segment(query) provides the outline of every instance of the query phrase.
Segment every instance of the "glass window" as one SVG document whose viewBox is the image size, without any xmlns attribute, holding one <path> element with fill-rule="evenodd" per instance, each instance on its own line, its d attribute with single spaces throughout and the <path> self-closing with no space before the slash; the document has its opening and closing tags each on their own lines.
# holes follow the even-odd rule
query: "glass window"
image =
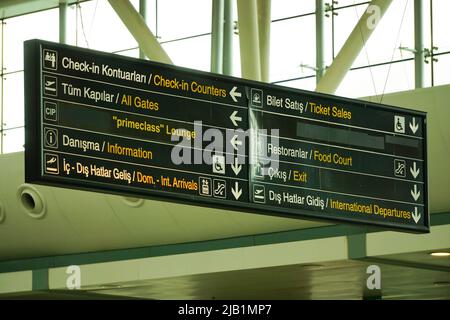
<svg viewBox="0 0 450 320">
<path fill-rule="evenodd" d="M 340 8 L 354 5 L 363 3 L 367 3 L 371 1 L 363 0 L 338 0 L 337 3 L 335 3 L 334 7 L 336 8 Z M 330 0 L 331 3 L 332 0 Z"/>
<path fill-rule="evenodd" d="M 2 124 L 4 123 L 3 120 L 3 101 L 2 92 L 3 80 L 3 76 L 0 76 L 0 131 L 3 130 L 4 125 Z M 0 136 L 1 137 L 1 134 Z M 1 138 L 0 139 L 1 141 Z"/>
<path fill-rule="evenodd" d="M 23 151 L 24 149 L 25 138 L 24 137 L 24 129 L 22 126 L 21 128 L 17 128 L 9 130 L 4 130 L 3 133 L 3 153 L 10 153 L 14 152 Z"/>
<path fill-rule="evenodd" d="M 434 46 L 439 48 L 436 52 L 445 52 L 450 51 L 449 21 L 448 15 L 450 11 L 450 1 L 446 0 L 432 0 L 433 10 L 433 34 Z"/>
<path fill-rule="evenodd" d="M 117 52 L 114 53 L 121 55 L 135 58 L 139 58 L 139 49 L 137 48 L 132 48 L 134 49 L 125 50 Z"/>
<path fill-rule="evenodd" d="M 357 24 L 360 18 L 364 13 L 367 8 L 367 5 L 357 5 L 359 6 L 348 7 L 350 8 L 340 9 L 335 11 L 337 15 L 334 15 L 334 52 L 335 56 L 337 55 L 353 30 Z M 331 20 L 329 17 L 327 20 Z"/>
<path fill-rule="evenodd" d="M 39 39 L 53 41 L 58 41 L 59 37 L 59 18 L 57 9 L 53 9 L 16 17 L 5 20 L 5 24 L 3 28 L 4 46 L 4 66 L 5 72 L 12 72 L 23 69 L 23 43 L 25 40 L 37 38 Z"/>
<path fill-rule="evenodd" d="M 314 0 L 303 1 L 295 0 L 285 0 L 281 1 L 271 1 L 271 19 L 274 20 L 295 16 L 311 13 L 313 13 L 316 11 L 315 4 Z"/>
<path fill-rule="evenodd" d="M 175 65 L 186 67 L 199 70 L 208 71 L 210 70 L 210 61 L 211 35 L 206 35 L 188 39 L 169 42 L 167 43 L 163 43 L 162 46 L 172 60 Z"/>
<path fill-rule="evenodd" d="M 373 96 L 377 95 L 377 90 L 376 86 L 375 81 L 372 77 L 372 73 L 374 68 L 364 68 L 362 69 L 354 70 L 347 72 L 346 76 L 336 91 L 336 95 L 341 96 L 353 98 L 368 96 Z"/>
<path fill-rule="evenodd" d="M 325 65 L 329 67 L 332 63 L 334 59 L 333 52 L 333 18 L 332 20 L 330 16 L 324 19 L 324 26 L 323 24 L 324 32 L 324 49 Z"/>
<path fill-rule="evenodd" d="M 146 20 L 147 24 L 154 35 L 156 36 L 156 31 L 157 17 L 156 12 L 157 14 L 157 3 L 161 2 L 157 0 L 145 0 L 147 1 L 146 12 Z M 132 2 L 137 10 L 139 10 L 139 1 L 137 0 L 133 0 Z"/>
<path fill-rule="evenodd" d="M 400 91 L 413 90 L 414 88 L 414 61 L 406 61 L 397 63 L 383 65 L 375 67 L 370 67 L 353 70 L 347 73 L 347 75 L 339 87 L 336 93 L 339 96 L 355 98 L 380 95 L 387 93 Z"/>
<path fill-rule="evenodd" d="M 413 57 L 413 52 L 398 49 L 401 47 L 414 49 L 414 1 L 401 0 L 392 2 L 392 3 L 380 21 L 358 56 L 353 65 L 353 67 L 363 66 L 405 59 Z M 347 38 L 366 9 L 368 5 L 361 5 L 338 10 L 339 14 L 335 19 L 336 23 L 335 40 L 335 55 L 340 51 Z M 352 27 L 345 21 L 352 21 Z"/>
<path fill-rule="evenodd" d="M 307 78 L 289 81 L 284 82 L 276 83 L 277 85 L 295 88 L 310 91 L 315 91 L 316 85 L 316 77 L 309 77 Z"/>
<path fill-rule="evenodd" d="M 77 22 L 79 13 L 77 9 L 77 5 L 69 5 L 68 8 L 66 15 L 66 24 L 67 22 L 66 31 L 66 40 L 67 44 L 74 45 L 78 45 L 78 41 L 77 40 L 78 36 L 77 27 Z"/>
<path fill-rule="evenodd" d="M 0 74 L 4 73 L 3 72 L 3 67 L 2 62 L 3 64 L 3 57 L 2 59 L 3 53 L 3 39 L 2 41 L 3 33 L 3 29 L 4 21 L 2 20 L 0 20 Z M 1 108 L 1 104 L 0 106 Z"/>
<path fill-rule="evenodd" d="M 0 20 L 0 153 L 1 155 L 2 151 L 3 131 L 4 126 L 3 125 L 3 99 L 2 95 L 3 77 L 3 65 L 1 65 L 3 61 L 2 54 L 3 56 L 3 49 L 2 45 L 3 41 L 2 42 L 4 20 Z"/>
<path fill-rule="evenodd" d="M 107 0 L 101 0 L 97 1 L 89 1 L 70 6 L 68 24 L 67 30 L 69 43 L 78 46 L 103 51 L 112 52 L 137 47 L 137 43 L 122 21 L 110 5 Z M 132 3 L 138 9 L 138 0 L 133 0 Z"/>
<path fill-rule="evenodd" d="M 424 42 L 424 47 L 429 48 L 431 48 L 431 1 L 423 1 L 423 35 L 424 39 L 423 44 Z"/>
<path fill-rule="evenodd" d="M 3 76 L 3 124 L 4 129 L 10 129 L 24 125 L 24 81 L 23 72 L 17 72 L 9 74 Z"/>
<path fill-rule="evenodd" d="M 315 15 L 285 20 L 272 23 L 271 28 L 270 77 L 270 82 L 302 77 L 315 74 L 316 58 L 315 57 Z"/>
<path fill-rule="evenodd" d="M 450 82 L 450 54 L 444 54 L 446 55 L 442 55 L 435 57 L 439 61 L 434 63 L 434 84 L 436 85 L 440 85 L 449 84 Z"/>
<path fill-rule="evenodd" d="M 240 50 L 240 43 L 239 36 L 236 34 L 234 34 L 233 37 L 233 71 L 232 75 L 237 77 L 241 77 L 241 69 Z"/>
<path fill-rule="evenodd" d="M 194 1 L 172 0 L 165 0 L 163 1 L 158 1 L 158 35 L 162 41 L 178 39 L 190 36 L 203 34 L 211 32 L 212 2 L 211 0 L 198 0 Z"/>
</svg>

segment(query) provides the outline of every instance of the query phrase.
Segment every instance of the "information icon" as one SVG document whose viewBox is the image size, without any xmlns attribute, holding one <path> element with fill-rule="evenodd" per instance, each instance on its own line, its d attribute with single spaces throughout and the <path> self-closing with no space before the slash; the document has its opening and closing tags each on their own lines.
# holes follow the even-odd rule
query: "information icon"
<svg viewBox="0 0 450 320">
<path fill-rule="evenodd" d="M 44 143 L 45 147 L 56 149 L 58 148 L 58 133 L 57 129 L 49 128 L 44 128 Z"/>
</svg>

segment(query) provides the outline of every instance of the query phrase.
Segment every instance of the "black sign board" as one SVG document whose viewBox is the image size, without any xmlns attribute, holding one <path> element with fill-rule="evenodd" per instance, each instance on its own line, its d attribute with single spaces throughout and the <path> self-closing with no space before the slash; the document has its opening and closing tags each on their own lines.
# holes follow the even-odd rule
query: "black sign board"
<svg viewBox="0 0 450 320">
<path fill-rule="evenodd" d="M 27 182 L 154 198 L 235 210 L 302 218 L 321 219 L 381 226 L 391 229 L 418 232 L 429 232 L 427 189 L 426 140 L 426 117 L 424 113 L 250 81 L 37 40 L 25 41 L 26 161 L 25 171 Z"/>
</svg>

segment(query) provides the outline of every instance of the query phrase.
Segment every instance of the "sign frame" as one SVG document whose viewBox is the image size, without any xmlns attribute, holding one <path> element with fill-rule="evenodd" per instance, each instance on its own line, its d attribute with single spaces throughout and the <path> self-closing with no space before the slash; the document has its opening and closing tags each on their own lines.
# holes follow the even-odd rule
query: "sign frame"
<svg viewBox="0 0 450 320">
<path fill-rule="evenodd" d="M 307 220 L 353 224 L 376 230 L 389 230 L 416 233 L 426 233 L 430 232 L 428 191 L 427 126 L 426 112 L 413 110 L 347 98 L 264 83 L 211 73 L 118 55 L 35 39 L 24 42 L 25 88 L 25 182 L 95 192 L 104 192 L 112 194 L 158 200 L 197 206 L 202 206 L 220 209 Z M 268 91 L 273 90 L 282 91 L 292 95 L 303 95 L 316 99 L 337 100 L 342 104 L 364 105 L 364 107 L 410 115 L 423 119 L 423 198 L 424 206 L 423 219 L 420 225 L 403 225 L 396 223 L 375 221 L 363 221 L 345 216 L 339 218 L 327 217 L 327 212 L 319 213 L 308 210 L 269 206 L 252 202 L 250 198 L 251 175 L 250 164 L 246 163 L 248 175 L 247 185 L 248 189 L 248 198 L 246 202 L 231 202 L 225 199 L 209 198 L 155 190 L 145 192 L 136 188 L 98 182 L 88 183 L 65 177 L 49 177 L 42 174 L 43 168 L 43 148 L 41 139 L 42 131 L 43 90 L 42 49 L 46 46 L 62 48 L 66 50 L 77 50 L 81 52 L 105 58 L 119 59 L 132 64 L 145 64 L 149 66 L 180 73 L 186 73 L 203 79 L 228 83 L 245 88 L 242 94 L 244 99 L 249 99 L 250 92 L 249 88 L 261 88 Z M 250 106 L 247 113 L 250 114 Z"/>
</svg>

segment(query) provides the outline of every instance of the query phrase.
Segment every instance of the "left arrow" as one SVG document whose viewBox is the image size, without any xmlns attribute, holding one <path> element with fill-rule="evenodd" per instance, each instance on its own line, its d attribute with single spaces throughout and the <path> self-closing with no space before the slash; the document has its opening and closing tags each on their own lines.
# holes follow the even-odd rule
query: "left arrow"
<svg viewBox="0 0 450 320">
<path fill-rule="evenodd" d="M 242 96 L 241 92 L 236 92 L 237 88 L 235 85 L 230 91 L 229 93 L 234 102 L 238 102 L 239 101 L 235 98 L 240 98 Z"/>
<path fill-rule="evenodd" d="M 242 118 L 238 116 L 237 115 L 238 111 L 237 110 L 233 112 L 230 116 L 230 120 L 232 121 L 233 125 L 237 127 L 238 126 L 238 122 L 242 121 Z"/>
<path fill-rule="evenodd" d="M 242 145 L 242 141 L 238 140 L 238 135 L 234 135 L 230 141 L 230 142 L 235 150 L 238 150 L 238 146 L 241 146 Z"/>
</svg>

